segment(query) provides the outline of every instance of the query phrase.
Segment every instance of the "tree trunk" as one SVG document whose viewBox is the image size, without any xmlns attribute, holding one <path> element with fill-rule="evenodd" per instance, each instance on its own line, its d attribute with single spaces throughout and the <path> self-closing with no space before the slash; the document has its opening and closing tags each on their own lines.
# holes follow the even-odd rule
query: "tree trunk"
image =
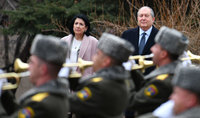
<svg viewBox="0 0 200 118">
<path fill-rule="evenodd" d="M 25 47 L 24 48 L 20 54 L 19 53 L 19 57 L 23 62 L 27 62 L 30 56 L 30 50 L 31 46 L 34 36 L 35 35 L 29 35 L 27 40 L 26 43 Z"/>
<path fill-rule="evenodd" d="M 4 35 L 4 43 L 5 55 L 5 59 L 4 57 L 5 63 L 5 68 L 4 68 L 8 73 L 10 70 L 9 57 L 8 46 L 9 48 L 9 39 L 7 35 Z"/>
</svg>

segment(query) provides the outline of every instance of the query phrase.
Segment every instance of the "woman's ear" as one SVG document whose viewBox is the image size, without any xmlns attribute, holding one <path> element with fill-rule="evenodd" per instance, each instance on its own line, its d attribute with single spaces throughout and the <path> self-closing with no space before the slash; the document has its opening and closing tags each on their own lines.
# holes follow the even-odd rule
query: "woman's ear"
<svg viewBox="0 0 200 118">
<path fill-rule="evenodd" d="M 83 32 L 86 32 L 88 28 L 88 26 L 85 26 L 85 31 Z"/>
</svg>

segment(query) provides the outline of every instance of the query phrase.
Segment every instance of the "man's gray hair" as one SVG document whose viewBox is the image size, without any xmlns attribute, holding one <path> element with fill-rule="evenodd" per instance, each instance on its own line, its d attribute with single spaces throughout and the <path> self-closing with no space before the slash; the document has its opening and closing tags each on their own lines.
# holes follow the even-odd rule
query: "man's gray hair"
<svg viewBox="0 0 200 118">
<path fill-rule="evenodd" d="M 155 16 L 154 13 L 153 9 L 147 6 L 144 6 L 140 8 L 137 13 L 137 17 L 139 15 L 139 11 L 143 8 L 149 8 L 150 9 L 150 13 L 153 18 Z"/>
</svg>

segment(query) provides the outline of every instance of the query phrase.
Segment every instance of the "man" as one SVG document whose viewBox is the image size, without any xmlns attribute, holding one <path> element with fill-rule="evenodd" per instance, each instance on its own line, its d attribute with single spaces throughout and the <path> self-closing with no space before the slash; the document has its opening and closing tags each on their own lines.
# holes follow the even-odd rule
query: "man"
<svg viewBox="0 0 200 118">
<path fill-rule="evenodd" d="M 132 29 L 126 30 L 127 31 L 123 32 L 122 37 L 123 38 L 127 40 L 132 43 L 132 44 L 135 48 L 133 55 L 146 55 L 151 54 L 150 48 L 155 44 L 155 43 L 154 39 L 158 31 L 158 29 L 153 26 L 153 24 L 155 20 L 154 13 L 153 9 L 147 6 L 142 6 L 138 11 L 137 15 L 138 27 Z M 144 74 L 146 75 L 151 72 L 151 71 L 155 69 L 155 67 L 151 67 L 147 69 L 146 69 Z"/>
<path fill-rule="evenodd" d="M 156 70 L 152 71 L 149 75 L 145 76 L 145 82 L 144 87 L 143 87 L 137 92 L 133 92 L 130 101 L 130 109 L 134 110 L 136 114 L 143 114 L 149 112 L 151 112 L 156 108 L 162 103 L 168 100 L 169 97 L 172 92 L 172 88 L 171 81 L 174 74 L 174 71 L 176 67 L 179 62 L 178 59 L 185 49 L 189 41 L 187 39 L 183 34 L 174 29 L 166 28 L 168 27 L 163 26 L 158 33 L 155 38 L 155 40 L 156 44 L 151 48 L 152 53 L 154 54 L 153 61 L 158 67 Z"/>
<path fill-rule="evenodd" d="M 63 79 L 57 79 L 57 75 L 62 65 L 66 58 L 67 52 L 67 47 L 66 43 L 62 41 L 58 38 L 51 36 L 37 35 L 34 40 L 31 49 L 31 55 L 29 63 L 30 81 L 36 86 L 21 96 L 19 104 L 14 104 L 12 96 L 7 92 L 3 93 L 1 97 L 2 102 L 1 102 L 6 112 L 5 114 L 0 114 L 1 118 L 28 118 L 64 118 L 67 114 L 69 110 L 68 97 L 67 98 L 68 85 L 67 81 Z"/>
<path fill-rule="evenodd" d="M 200 72 L 200 68 L 196 66 L 192 65 L 189 65 L 191 66 L 178 68 L 173 80 L 174 90 L 171 96 L 171 100 L 174 101 L 174 105 L 173 110 L 175 117 L 173 118 L 199 118 L 200 116 L 200 89 L 199 85 L 200 81 L 199 82 Z"/>
<path fill-rule="evenodd" d="M 122 37 L 123 38 L 127 40 L 132 43 L 132 44 L 135 48 L 133 55 L 137 55 L 141 54 L 142 55 L 151 54 L 150 48 L 155 44 L 154 39 L 158 31 L 153 25 L 154 21 L 155 21 L 154 12 L 151 8 L 147 6 L 143 6 L 138 10 L 137 17 L 138 23 L 138 27 L 132 29 L 126 30 L 127 31 L 123 32 Z M 145 36 L 145 46 L 139 51 L 139 45 L 144 32 L 146 33 Z"/>
<path fill-rule="evenodd" d="M 132 45 L 128 42 L 116 36 L 107 33 L 103 33 L 103 34 L 100 38 L 97 51 L 93 58 L 93 68 L 96 73 L 89 77 L 85 78 L 81 78 L 79 86 L 80 90 L 72 94 L 69 99 L 70 103 L 71 112 L 75 113 L 77 118 L 122 118 L 123 111 L 124 111 L 128 102 L 129 94 L 129 85 L 130 85 L 129 81 L 130 75 L 128 71 L 126 71 L 122 65 L 122 63 L 127 61 L 130 55 L 133 53 L 134 49 Z"/>
</svg>

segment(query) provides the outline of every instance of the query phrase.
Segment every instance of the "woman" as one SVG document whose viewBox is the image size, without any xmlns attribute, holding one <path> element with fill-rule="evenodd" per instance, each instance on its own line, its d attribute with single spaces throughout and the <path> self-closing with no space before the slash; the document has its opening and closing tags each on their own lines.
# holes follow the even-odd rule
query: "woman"
<svg viewBox="0 0 200 118">
<path fill-rule="evenodd" d="M 69 29 L 71 34 L 62 38 L 62 40 L 63 40 L 67 41 L 70 46 L 71 50 L 70 51 L 70 56 L 69 58 L 71 63 L 77 62 L 78 58 L 82 58 L 83 60 L 90 61 L 92 60 L 92 56 L 96 53 L 97 46 L 98 44 L 98 40 L 94 37 L 89 35 L 91 34 L 89 32 L 90 28 L 90 24 L 88 19 L 85 15 L 81 14 L 78 14 L 80 15 L 76 15 L 72 20 Z M 91 74 L 93 72 L 91 67 L 86 69 L 85 68 L 83 75 L 84 76 Z M 75 68 L 77 67 L 73 68 L 73 71 L 77 71 L 80 72 L 79 68 Z"/>
</svg>

